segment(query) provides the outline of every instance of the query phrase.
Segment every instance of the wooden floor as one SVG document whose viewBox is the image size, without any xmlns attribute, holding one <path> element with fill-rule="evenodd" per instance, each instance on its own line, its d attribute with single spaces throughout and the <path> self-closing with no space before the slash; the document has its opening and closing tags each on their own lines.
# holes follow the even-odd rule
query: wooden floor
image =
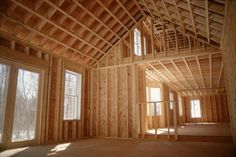
<svg viewBox="0 0 236 157">
<path fill-rule="evenodd" d="M 49 145 L 38 146 L 21 148 L 9 150 L 0 153 L 0 157 L 8 157 L 12 156 L 17 157 L 42 157 L 46 156 L 59 157 L 122 157 L 155 157 L 159 156 L 164 157 L 218 157 L 236 157 L 235 147 L 231 144 L 216 143 L 184 142 L 155 141 L 129 140 L 100 139 L 84 139 L 79 141 L 68 143 Z"/>
</svg>

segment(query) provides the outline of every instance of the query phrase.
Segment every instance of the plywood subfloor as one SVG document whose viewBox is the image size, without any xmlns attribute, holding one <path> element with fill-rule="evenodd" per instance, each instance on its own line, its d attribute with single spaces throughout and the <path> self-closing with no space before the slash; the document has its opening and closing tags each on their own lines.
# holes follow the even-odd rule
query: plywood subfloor
<svg viewBox="0 0 236 157">
<path fill-rule="evenodd" d="M 43 157 L 47 156 L 56 157 L 122 157 L 155 157 L 159 156 L 164 157 L 219 157 L 235 157 L 236 155 L 235 149 L 232 144 L 214 143 L 190 142 L 181 142 L 159 141 L 154 141 L 130 140 L 125 140 L 103 139 L 83 139 L 75 142 L 51 145 L 36 146 L 27 148 L 23 148 L 8 150 L 0 153 L 0 157 L 7 157 L 11 156 L 18 157 Z"/>
<path fill-rule="evenodd" d="M 178 134 L 181 135 L 190 135 L 207 136 L 231 136 L 230 128 L 229 124 L 190 124 L 186 125 L 182 125 L 178 127 Z M 167 135 L 168 133 L 168 129 L 166 128 L 160 128 L 157 130 L 157 134 L 160 135 Z M 148 132 L 146 133 L 155 134 L 155 130 L 153 128 L 152 130 L 148 130 Z M 170 134 L 174 135 L 174 131 L 173 127 L 171 128 L 170 129 Z"/>
</svg>

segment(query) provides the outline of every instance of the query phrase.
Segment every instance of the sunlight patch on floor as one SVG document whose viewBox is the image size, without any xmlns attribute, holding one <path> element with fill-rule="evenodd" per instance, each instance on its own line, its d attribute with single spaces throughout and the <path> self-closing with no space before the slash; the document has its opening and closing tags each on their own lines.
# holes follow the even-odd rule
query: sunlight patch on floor
<svg viewBox="0 0 236 157">
<path fill-rule="evenodd" d="M 58 152 L 63 151 L 67 149 L 67 147 L 71 145 L 71 143 L 63 143 L 65 144 L 60 144 L 56 146 L 52 149 L 50 150 L 51 152 L 47 154 L 47 156 L 51 156 L 56 154 Z"/>
<path fill-rule="evenodd" d="M 14 155 L 29 148 L 30 147 L 22 147 L 24 148 L 19 148 L 7 150 L 2 152 L 0 152 L 0 156 L 9 157 Z"/>
</svg>

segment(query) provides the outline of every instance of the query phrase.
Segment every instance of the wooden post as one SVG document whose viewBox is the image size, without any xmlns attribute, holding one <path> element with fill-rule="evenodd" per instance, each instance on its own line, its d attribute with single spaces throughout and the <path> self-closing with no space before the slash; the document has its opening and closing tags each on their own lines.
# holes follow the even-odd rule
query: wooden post
<svg viewBox="0 0 236 157">
<path fill-rule="evenodd" d="M 170 125 L 169 127 L 170 124 L 169 111 L 170 102 L 165 103 L 167 104 L 167 120 L 168 134 L 168 139 L 170 139 Z"/>
<path fill-rule="evenodd" d="M 154 102 L 154 119 L 155 133 L 155 138 L 157 138 L 157 119 L 156 106 L 156 102 Z"/>
<path fill-rule="evenodd" d="M 94 115 L 93 110 L 93 102 L 94 104 L 93 97 L 94 92 L 93 94 L 94 86 L 93 88 L 94 82 L 94 77 L 93 76 L 94 70 L 91 70 L 90 75 L 91 76 L 90 79 L 90 85 L 91 83 L 90 88 L 90 136 L 93 136 L 93 113 Z"/>
<path fill-rule="evenodd" d="M 143 106 L 144 106 L 141 102 L 140 106 L 140 110 L 141 116 L 140 115 L 141 121 L 141 129 L 142 137 L 144 140 L 144 118 L 143 114 L 144 116 L 143 111 Z"/>
<path fill-rule="evenodd" d="M 137 88 L 136 84 L 137 86 L 136 73 L 136 66 L 134 63 L 131 68 L 132 68 L 131 78 L 132 80 L 132 90 L 131 88 L 132 92 L 132 113 L 133 129 L 133 138 L 137 138 L 136 139 L 138 138 L 138 133 L 137 129 L 139 125 L 138 124 L 138 120 L 137 111 L 138 113 L 137 104 Z"/>
<path fill-rule="evenodd" d="M 177 120 L 177 108 L 176 104 L 177 104 L 175 100 L 173 103 L 174 107 L 173 105 L 174 109 L 173 107 L 173 111 L 174 117 L 173 115 L 174 120 L 173 118 L 174 122 L 175 136 L 175 140 L 178 140 L 178 133 Z"/>
<path fill-rule="evenodd" d="M 153 27 L 154 23 L 153 25 L 154 22 L 152 18 L 151 20 L 151 38 L 152 52 L 152 58 L 156 57 L 155 56 L 155 50 L 154 37 L 154 25 Z"/>
</svg>

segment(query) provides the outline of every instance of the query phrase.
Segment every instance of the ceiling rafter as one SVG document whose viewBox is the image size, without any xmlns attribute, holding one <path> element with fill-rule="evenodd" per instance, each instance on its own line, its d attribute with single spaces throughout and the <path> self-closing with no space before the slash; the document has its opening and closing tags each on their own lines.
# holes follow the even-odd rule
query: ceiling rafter
<svg viewBox="0 0 236 157">
<path fill-rule="evenodd" d="M 111 32 L 113 33 L 113 36 L 114 34 L 117 38 L 121 39 L 122 38 L 118 35 L 109 27 L 96 16 L 90 11 L 87 9 L 77 1 L 76 0 L 72 0 L 75 4 L 75 6 L 78 6 L 84 10 L 91 16 L 95 19 L 107 29 Z"/>
<path fill-rule="evenodd" d="M 192 13 L 192 8 L 190 0 L 187 0 L 189 10 L 191 19 L 194 32 L 195 36 L 195 38 L 197 38 L 197 34 L 196 27 L 194 20 L 193 11 Z"/>
<path fill-rule="evenodd" d="M 210 36 L 209 23 L 209 14 L 208 9 L 209 11 L 208 4 L 208 0 L 205 0 L 205 4 L 206 18 L 206 25 L 207 39 L 209 44 L 210 42 Z"/>
<path fill-rule="evenodd" d="M 181 71 L 178 67 L 173 60 L 170 60 L 171 63 L 182 77 L 183 77 L 189 86 L 189 87 L 193 89 L 193 87 L 189 81 L 186 77 Z M 194 91 L 195 95 L 197 95 L 196 92 L 195 93 Z"/>
<path fill-rule="evenodd" d="M 175 8 L 177 12 L 178 17 L 180 21 L 181 26 L 184 32 L 185 34 L 186 32 L 185 28 L 183 22 L 183 21 L 180 14 L 178 6 L 175 0 L 173 0 Z"/>
<path fill-rule="evenodd" d="M 48 19 L 44 17 L 36 12 L 25 6 L 19 2 L 15 0 L 10 0 L 15 3 L 19 6 L 33 14 L 34 14 L 40 18 L 46 21 L 51 24 L 55 27 L 61 30 L 75 38 L 76 38 L 82 42 L 83 42 L 93 48 L 101 53 L 105 54 L 105 52 L 99 49 L 95 46 L 84 40 L 82 38 L 67 30 L 61 26 L 57 24 L 54 23 Z"/>
<path fill-rule="evenodd" d="M 197 62 L 198 69 L 201 77 L 204 88 L 206 88 L 205 81 L 204 80 L 202 71 L 201 66 L 199 61 L 199 57 L 197 55 L 195 58 Z"/>
<path fill-rule="evenodd" d="M 115 19 L 128 33 L 129 31 L 129 29 L 123 24 L 121 20 L 120 20 L 107 8 L 100 0 L 96 0 L 96 2 L 98 2 L 100 6 L 101 6 Z"/>
<path fill-rule="evenodd" d="M 222 78 L 223 68 L 223 62 L 221 62 L 220 71 L 217 83 L 217 88 L 221 87 L 220 86 L 221 78 Z"/>
<path fill-rule="evenodd" d="M 212 71 L 212 56 L 213 55 L 209 54 L 209 71 L 210 71 L 209 73 L 210 77 L 209 75 L 210 86 L 212 89 L 213 85 L 213 80 L 212 76 L 213 78 L 212 74 L 213 76 Z"/>
<path fill-rule="evenodd" d="M 172 78 L 175 78 L 176 82 L 178 82 L 182 87 L 182 88 L 187 90 L 188 88 L 180 81 L 178 79 L 175 75 L 171 72 L 170 71 L 161 61 L 157 62 L 170 74 Z"/>
<path fill-rule="evenodd" d="M 194 76 L 193 77 L 193 73 L 188 64 L 185 57 L 184 59 L 183 57 L 184 64 L 186 65 L 187 69 L 191 75 L 192 79 L 193 79 L 195 84 L 197 88 L 198 90 L 199 88 L 199 86 Z"/>
<path fill-rule="evenodd" d="M 131 19 L 132 19 L 134 23 L 138 23 L 137 22 L 134 18 L 126 8 L 120 1 L 121 0 L 115 0 L 123 9 L 124 11 L 125 9 L 126 14 L 128 14 Z"/>
<path fill-rule="evenodd" d="M 179 89 L 179 87 L 176 82 L 173 81 L 168 78 L 163 74 L 156 68 L 152 65 L 150 64 L 147 65 L 149 66 L 156 72 L 157 72 L 160 77 L 162 77 L 162 80 L 164 77 L 165 82 L 169 82 L 173 85 L 171 86 L 175 86 L 170 88 L 174 88 L 175 90 Z"/>
<path fill-rule="evenodd" d="M 77 53 L 94 61 L 97 62 L 97 60 L 86 54 L 85 54 L 82 52 L 78 50 L 67 45 L 62 42 L 51 37 L 46 34 L 43 33 L 22 23 L 16 20 L 11 17 L 5 15 L 1 13 L 0 14 L 1 16 L 10 21 L 16 24 L 18 24 L 27 29 L 31 31 L 33 31 L 47 39 L 52 41 L 69 49 L 76 53 Z"/>
<path fill-rule="evenodd" d="M 57 10 L 59 10 L 62 14 L 73 21 L 77 24 L 81 26 L 97 37 L 104 42 L 110 46 L 113 46 L 111 43 L 102 37 L 97 33 L 85 25 L 81 22 L 76 19 L 72 16 L 66 12 L 64 11 L 60 8 L 48 0 L 43 0 L 46 2 L 52 7 Z"/>
</svg>

